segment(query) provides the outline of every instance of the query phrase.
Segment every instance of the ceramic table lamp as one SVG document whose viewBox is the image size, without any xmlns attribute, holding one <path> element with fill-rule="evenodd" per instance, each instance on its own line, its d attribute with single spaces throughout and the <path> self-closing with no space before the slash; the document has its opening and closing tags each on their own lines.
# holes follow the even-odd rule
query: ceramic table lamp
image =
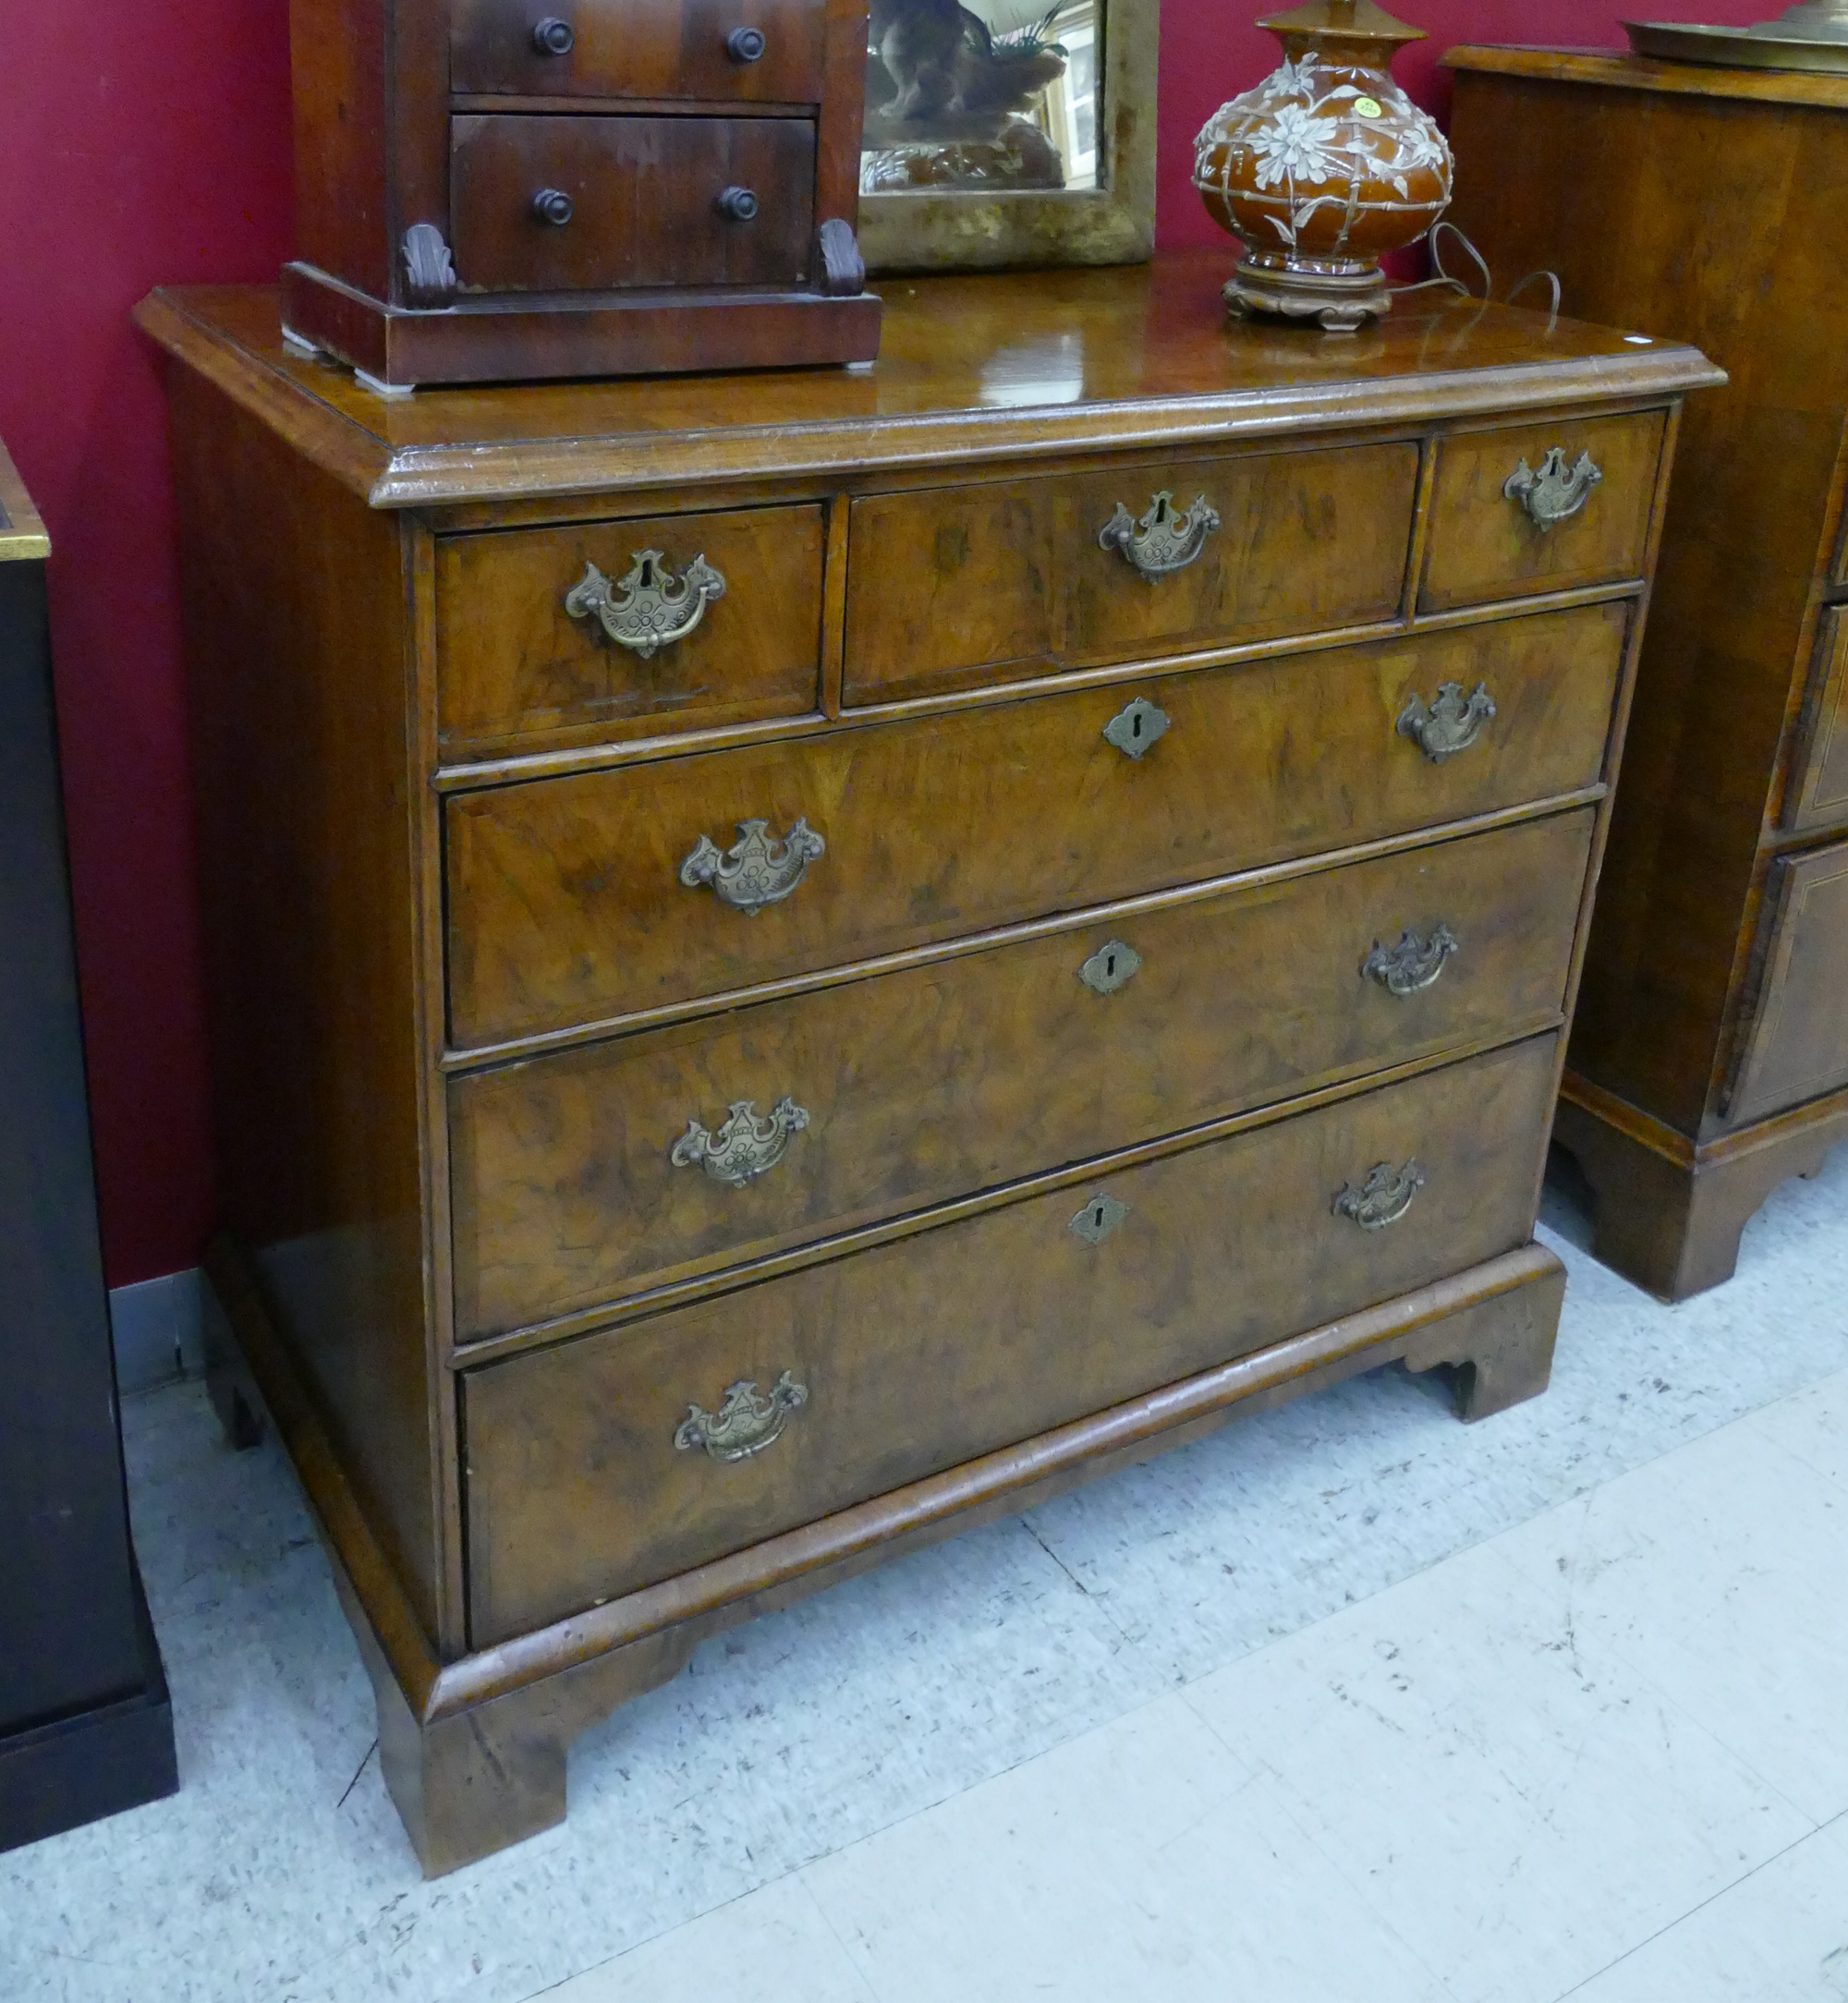
<svg viewBox="0 0 1848 2003">
<path fill-rule="evenodd" d="M 1391 293 L 1379 261 L 1381 253 L 1416 243 L 1437 223 L 1451 197 L 1452 158 L 1442 133 L 1390 78 L 1389 66 L 1399 46 L 1424 38 L 1368 0 L 1310 0 L 1310 4 L 1259 22 L 1283 42 L 1285 60 L 1264 82 L 1222 107 L 1198 136 L 1194 178 L 1214 220 L 1246 245 L 1246 255 L 1224 290 L 1228 309 L 1236 315 L 1267 312 L 1314 320 L 1330 332 L 1350 332 L 1390 309 Z"/>
</svg>

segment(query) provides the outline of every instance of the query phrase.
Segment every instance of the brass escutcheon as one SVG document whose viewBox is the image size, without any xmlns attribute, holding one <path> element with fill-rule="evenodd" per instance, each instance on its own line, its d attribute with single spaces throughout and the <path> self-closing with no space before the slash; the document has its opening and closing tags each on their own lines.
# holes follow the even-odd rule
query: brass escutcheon
<svg viewBox="0 0 1848 2003">
<path fill-rule="evenodd" d="M 756 1380 L 742 1380 L 728 1387 L 718 1413 L 710 1413 L 697 1403 L 689 1404 L 688 1415 L 677 1427 L 673 1439 L 676 1451 L 703 1450 L 712 1460 L 735 1463 L 766 1450 L 782 1433 L 791 1414 L 807 1403 L 810 1392 L 786 1369 L 780 1374 L 767 1397 L 758 1395 Z"/>
<path fill-rule="evenodd" d="M 677 578 L 658 550 L 635 552 L 631 569 L 615 584 L 588 561 L 584 577 L 565 596 L 565 610 L 573 618 L 595 617 L 609 638 L 646 659 L 691 634 L 700 624 L 709 606 L 726 593 L 724 577 L 698 554 Z"/>
<path fill-rule="evenodd" d="M 703 834 L 680 866 L 679 881 L 689 889 L 710 886 L 720 902 L 749 917 L 789 896 L 803 880 L 808 863 L 825 854 L 825 840 L 799 817 L 783 841 L 768 835 L 768 821 L 759 818 L 737 823 L 739 841 L 723 853 Z"/>
<path fill-rule="evenodd" d="M 694 1118 L 670 1152 L 673 1166 L 700 1166 L 709 1178 L 731 1187 L 741 1188 L 775 1167 L 783 1159 L 794 1135 L 809 1125 L 809 1113 L 785 1095 L 766 1116 L 759 1116 L 753 1100 L 733 1102 L 716 1135 Z"/>
<path fill-rule="evenodd" d="M 1555 446 L 1546 452 L 1537 471 L 1523 457 L 1502 489 L 1505 498 L 1517 502 L 1535 527 L 1543 533 L 1581 512 L 1604 475 L 1584 450 L 1568 468 L 1564 449 Z"/>
<path fill-rule="evenodd" d="M 1414 1158 L 1399 1170 L 1387 1160 L 1374 1164 L 1359 1189 L 1347 1183 L 1332 1200 L 1332 1213 L 1349 1218 L 1364 1230 L 1378 1231 L 1397 1222 L 1406 1214 L 1417 1192 L 1426 1183 L 1426 1175 Z"/>
<path fill-rule="evenodd" d="M 1441 764 L 1476 743 L 1485 724 L 1497 715 L 1497 707 L 1481 681 L 1466 698 L 1460 683 L 1443 683 L 1429 706 L 1414 692 L 1397 721 L 1397 733 L 1415 741 L 1431 762 Z"/>
<path fill-rule="evenodd" d="M 1404 931 L 1397 944 L 1390 949 L 1377 939 L 1360 968 L 1363 977 L 1372 979 L 1398 997 L 1405 997 L 1429 987 L 1439 979 L 1450 956 L 1459 950 L 1459 941 L 1445 924 L 1440 923 L 1427 940 L 1409 929 Z"/>
<path fill-rule="evenodd" d="M 1202 493 L 1187 507 L 1177 511 L 1173 507 L 1173 491 L 1157 492 L 1149 508 L 1137 522 L 1120 501 L 1098 534 L 1100 548 L 1117 551 L 1144 579 L 1151 583 L 1190 565 L 1199 557 L 1208 536 L 1221 527 L 1221 516 Z"/>
</svg>

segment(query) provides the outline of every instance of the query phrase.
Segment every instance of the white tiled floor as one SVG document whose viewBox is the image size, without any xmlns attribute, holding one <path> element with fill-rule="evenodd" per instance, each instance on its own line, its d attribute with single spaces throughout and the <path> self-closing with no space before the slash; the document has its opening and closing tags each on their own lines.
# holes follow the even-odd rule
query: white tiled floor
<svg viewBox="0 0 1848 2003">
<path fill-rule="evenodd" d="M 1340 1388 L 839 1589 L 702 1649 L 687 1675 L 586 1736 L 573 1755 L 570 1824 L 452 1878 L 421 1884 L 378 1778 L 367 1688 L 298 1499 L 274 1448 L 237 1458 L 219 1447 L 196 1386 L 152 1393 L 128 1411 L 136 1529 L 175 1693 L 184 1789 L 176 1799 L 0 1859 L 0 1998 L 6 2003 L 649 2003 L 718 1994 L 728 2003 L 1168 2003 L 1195 1997 L 1270 2003 L 1842 2003 L 1848 1983 L 1848 1148 L 1815 1182 L 1786 1184 L 1750 1228 L 1737 1281 L 1676 1310 L 1658 1307 L 1562 1243 L 1573 1273 L 1554 1386 L 1546 1398 L 1471 1430 L 1454 1426 L 1429 1383 L 1390 1371 Z"/>
</svg>

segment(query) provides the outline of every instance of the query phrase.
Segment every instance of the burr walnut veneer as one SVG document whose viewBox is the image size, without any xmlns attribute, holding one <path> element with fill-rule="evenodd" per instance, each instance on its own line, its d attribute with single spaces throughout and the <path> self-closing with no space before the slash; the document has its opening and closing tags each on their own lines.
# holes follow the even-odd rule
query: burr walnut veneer
<svg viewBox="0 0 1848 2003">
<path fill-rule="evenodd" d="M 1350 341 L 1223 324 L 1210 261 L 1137 270 L 922 281 L 895 299 L 875 373 L 438 393 L 387 406 L 281 346 L 274 294 L 156 294 L 140 317 L 167 352 L 182 515 L 225 1222 L 213 1270 L 247 1361 L 225 1369 L 251 1368 L 318 1508 L 379 1697 L 385 1771 L 427 1869 L 445 1870 L 561 1817 L 568 1740 L 601 1712 L 674 1673 L 700 1637 L 881 1560 L 1274 1401 L 1385 1362 L 1454 1366 L 1466 1417 L 1544 1386 L 1563 1274 L 1532 1237 L 1536 1196 L 1682 395 L 1718 377 L 1697 353 L 1499 310 L 1427 308 Z"/>
<path fill-rule="evenodd" d="M 1848 79 L 1687 67 L 1565 52 L 1478 49 L 1455 51 L 1456 216 L 1505 284 L 1539 266 L 1558 270 L 1567 310 L 1699 344 L 1730 371 L 1728 387 L 1690 406 L 1664 537 L 1655 613 L 1641 660 L 1628 776 L 1616 817 L 1564 1084 L 1558 1130 L 1597 1192 L 1597 1254 L 1661 1296 L 1682 1299 L 1732 1275 L 1743 1226 L 1784 1177 L 1812 1171 L 1848 1131 L 1848 550 L 1842 535 L 1848 473 L 1848 282 L 1840 239 L 1848 188 Z"/>
</svg>

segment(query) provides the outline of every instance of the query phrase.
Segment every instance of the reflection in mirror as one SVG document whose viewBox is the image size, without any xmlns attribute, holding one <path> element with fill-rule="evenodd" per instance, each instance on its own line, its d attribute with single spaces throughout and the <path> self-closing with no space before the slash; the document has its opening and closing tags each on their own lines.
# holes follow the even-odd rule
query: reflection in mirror
<svg viewBox="0 0 1848 2003">
<path fill-rule="evenodd" d="M 871 0 L 861 188 L 863 193 L 1097 189 L 1099 181 L 1100 86 L 1103 0 L 1058 0 L 1049 8 L 1033 0 Z"/>
</svg>

